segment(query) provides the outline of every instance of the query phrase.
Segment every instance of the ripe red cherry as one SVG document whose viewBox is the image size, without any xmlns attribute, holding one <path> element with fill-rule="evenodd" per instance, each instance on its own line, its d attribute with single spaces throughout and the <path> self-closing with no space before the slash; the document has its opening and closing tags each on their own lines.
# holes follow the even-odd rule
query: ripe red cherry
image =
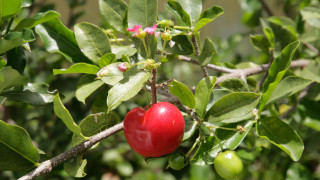
<svg viewBox="0 0 320 180">
<path fill-rule="evenodd" d="M 178 108 L 171 104 L 166 102 L 160 102 L 152 105 L 148 110 L 138 107 L 131 110 L 126 116 L 124 120 L 124 132 L 126 139 L 128 143 L 134 151 L 145 157 L 159 157 L 170 153 L 176 149 L 180 144 L 183 138 L 185 126 L 184 118 Z"/>
</svg>

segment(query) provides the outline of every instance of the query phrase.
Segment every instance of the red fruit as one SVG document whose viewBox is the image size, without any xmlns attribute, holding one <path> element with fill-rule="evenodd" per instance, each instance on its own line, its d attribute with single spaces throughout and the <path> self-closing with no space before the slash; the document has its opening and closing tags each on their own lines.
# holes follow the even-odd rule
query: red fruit
<svg viewBox="0 0 320 180">
<path fill-rule="evenodd" d="M 176 149 L 180 144 L 183 138 L 185 126 L 184 118 L 178 108 L 171 104 L 166 102 L 160 102 L 152 105 L 147 111 L 140 107 L 135 108 L 130 111 L 126 116 L 124 120 L 124 132 L 126 139 L 128 143 L 134 151 L 145 157 L 159 157 L 170 153 Z"/>
</svg>

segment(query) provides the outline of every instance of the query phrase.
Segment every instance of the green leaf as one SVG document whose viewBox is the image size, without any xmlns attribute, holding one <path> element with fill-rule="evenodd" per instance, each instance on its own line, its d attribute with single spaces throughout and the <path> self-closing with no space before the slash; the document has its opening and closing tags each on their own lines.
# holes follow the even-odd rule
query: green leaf
<svg viewBox="0 0 320 180">
<path fill-rule="evenodd" d="M 320 83 L 320 63 L 317 59 L 316 61 L 312 61 L 308 64 L 306 68 L 303 69 L 299 74 L 299 76 L 303 77 L 303 78 L 315 81 L 318 83 Z"/>
<path fill-rule="evenodd" d="M 81 102 L 85 104 L 85 100 L 95 91 L 104 84 L 104 82 L 100 80 L 95 80 L 96 76 L 89 75 L 85 75 L 81 77 L 78 83 L 78 85 L 77 89 L 75 93 L 76 98 Z"/>
<path fill-rule="evenodd" d="M 260 100 L 261 94 L 253 93 L 239 92 L 235 92 L 224 96 L 215 103 L 206 114 L 206 119 L 210 117 L 209 122 L 219 122 L 221 121 L 227 123 L 236 122 L 240 120 L 246 119 L 249 116 L 251 116 L 253 110 L 258 104 Z"/>
<path fill-rule="evenodd" d="M 263 29 L 270 29 L 266 31 L 272 31 L 265 35 L 269 38 L 269 41 L 274 42 L 274 52 L 275 56 L 278 56 L 281 52 L 282 48 L 283 49 L 289 44 L 297 40 L 298 38 L 298 34 L 296 31 L 296 25 L 294 21 L 289 18 L 285 17 L 271 17 L 266 19 L 262 18 L 261 23 L 263 27 Z M 275 39 L 270 39 L 270 38 L 274 38 Z"/>
<path fill-rule="evenodd" d="M 170 93 L 178 97 L 181 103 L 184 105 L 188 106 L 190 108 L 194 108 L 196 103 L 195 98 L 193 94 L 189 88 L 185 85 L 182 83 L 175 80 L 173 80 L 169 85 L 169 89 Z"/>
<path fill-rule="evenodd" d="M 170 52 L 176 54 L 184 55 L 188 55 L 193 53 L 193 47 L 191 43 L 187 37 L 186 35 L 178 35 L 173 37 L 171 41 L 175 43 L 174 44 L 172 47 L 168 46 L 165 48 Z"/>
<path fill-rule="evenodd" d="M 251 35 L 250 37 L 250 41 L 252 46 L 259 51 L 265 52 L 269 52 L 269 49 L 271 45 L 270 44 L 268 40 L 265 36 L 261 35 Z"/>
<path fill-rule="evenodd" d="M 77 63 L 73 65 L 67 69 L 53 69 L 53 74 L 55 75 L 62 74 L 75 73 L 79 73 L 94 74 L 94 75 L 98 73 L 99 69 L 96 65 L 89 64 L 85 63 Z"/>
<path fill-rule="evenodd" d="M 111 52 L 111 47 L 109 39 L 107 35 L 98 27 L 94 25 L 89 23 L 83 22 L 84 23 L 79 23 L 74 26 L 74 31 L 76 40 L 82 52 L 90 59 L 95 63 L 98 64 L 99 62 L 100 57 L 104 56 L 103 55 Z"/>
<path fill-rule="evenodd" d="M 87 139 L 82 135 L 80 127 L 75 123 L 71 115 L 67 109 L 66 109 L 61 100 L 59 96 L 59 94 L 58 94 L 54 97 L 53 101 L 54 105 L 54 111 L 57 116 L 62 120 L 69 130 L 85 139 Z"/>
<path fill-rule="evenodd" d="M 212 42 L 210 38 L 206 38 L 202 47 L 203 47 L 201 53 L 198 58 L 200 66 L 204 66 L 210 63 L 212 59 L 212 58 L 216 53 L 217 55 L 217 52 L 213 42 Z"/>
<path fill-rule="evenodd" d="M 100 13 L 104 21 L 105 22 L 114 29 L 120 32 L 124 33 L 126 32 L 124 26 L 124 21 L 126 18 L 127 12 L 127 4 L 122 0 L 99 0 L 99 7 Z"/>
<path fill-rule="evenodd" d="M 248 84 L 247 84 L 241 79 L 228 79 L 219 84 L 219 86 L 236 92 L 244 92 L 249 91 Z"/>
<path fill-rule="evenodd" d="M 222 7 L 218 6 L 214 6 L 205 10 L 201 13 L 199 22 L 196 25 L 194 31 L 198 31 L 207 24 L 214 20 L 218 17 L 224 13 L 224 11 Z"/>
<path fill-rule="evenodd" d="M 272 93 L 289 68 L 294 54 L 300 43 L 299 41 L 295 41 L 287 46 L 287 47 L 283 49 L 282 53 L 273 61 L 268 72 L 268 75 L 266 80 L 263 86 L 263 88 L 262 92 L 264 93 L 261 99 L 261 103 L 259 108 L 259 112 L 261 112 L 268 101 Z"/>
<path fill-rule="evenodd" d="M 305 88 L 310 84 L 312 83 L 312 80 L 308 80 L 300 77 L 294 76 L 290 76 L 280 81 L 280 82 L 276 87 L 268 100 L 267 104 L 269 104 L 273 103 L 278 100 L 285 97 L 288 97 L 300 91 Z"/>
<path fill-rule="evenodd" d="M 191 20 L 189 15 L 183 8 L 180 2 L 173 0 L 169 0 L 168 3 L 169 7 L 176 11 L 180 16 L 183 21 L 187 26 L 191 26 Z"/>
<path fill-rule="evenodd" d="M 268 117 L 259 120 L 257 126 L 257 135 L 268 140 L 288 154 L 292 159 L 292 160 L 297 161 L 299 160 L 302 154 L 304 149 L 304 145 L 303 142 L 295 130 L 290 126 L 277 117 Z"/>
<path fill-rule="evenodd" d="M 118 59 L 122 58 L 123 55 L 128 55 L 129 57 L 134 55 L 137 51 L 135 47 L 134 49 L 131 45 L 126 46 L 122 46 L 112 45 L 111 48 L 112 46 L 112 50 L 115 55 L 116 55 L 116 59 Z"/>
<path fill-rule="evenodd" d="M 40 157 L 37 149 L 33 146 L 32 141 L 29 135 L 26 130 L 21 127 L 14 125 L 10 125 L 0 120 L 0 133 L 1 131 L 0 140 L 0 152 L 2 155 L 0 161 L 0 171 L 14 171 L 27 169 L 37 165 Z"/>
<path fill-rule="evenodd" d="M 10 66 L 14 69 L 15 69 L 21 74 L 23 74 L 24 70 L 26 65 L 27 59 L 26 55 L 22 46 L 19 46 L 6 52 L 7 62 L 6 66 Z"/>
<path fill-rule="evenodd" d="M 14 30 L 16 31 L 20 31 L 24 29 L 25 28 L 32 28 L 39 24 L 41 24 L 43 23 L 59 17 L 60 17 L 60 14 L 55 11 L 50 10 L 50 11 L 45 12 L 41 12 L 34 15 L 33 18 L 26 18 L 20 21 L 17 25 Z"/>
<path fill-rule="evenodd" d="M 149 58 L 146 51 L 142 40 L 137 38 L 133 38 L 133 41 L 138 53 L 143 57 L 146 59 L 152 58 L 150 59 L 153 59 L 155 57 L 157 48 L 157 38 L 153 35 L 147 34 L 145 38 L 146 45 L 148 49 L 150 56 Z"/>
<path fill-rule="evenodd" d="M 1 0 L 0 3 L 0 21 L 7 19 L 8 19 L 13 16 L 20 11 L 22 3 L 22 0 Z"/>
<path fill-rule="evenodd" d="M 207 108 L 208 102 L 209 104 L 210 97 L 216 82 L 217 77 L 207 77 L 203 79 L 198 83 L 198 84 L 195 91 L 195 97 L 196 107 L 195 105 L 196 112 L 199 117 L 199 118 L 203 118 Z"/>
<path fill-rule="evenodd" d="M 99 71 L 97 75 L 98 75 L 98 79 L 99 78 L 105 83 L 113 86 L 114 85 L 120 81 L 124 78 L 124 73 L 119 70 L 118 68 L 119 64 L 122 64 L 119 62 L 117 63 L 113 63 L 107 66 L 106 66 Z"/>
<path fill-rule="evenodd" d="M 301 13 L 303 20 L 307 22 L 308 24 L 317 28 L 320 28 L 320 12 L 319 8 L 315 7 L 306 7 L 302 9 L 301 9 L 300 13 Z"/>
<path fill-rule="evenodd" d="M 284 180 L 312 180 L 313 178 L 312 174 L 308 168 L 299 163 L 295 163 L 291 164 L 286 173 L 286 179 Z"/>
<path fill-rule="evenodd" d="M 202 0 L 175 0 L 178 1 L 186 12 L 190 17 L 191 23 L 193 27 L 194 25 L 194 24 L 198 22 L 200 14 L 201 14 L 202 8 Z"/>
<path fill-rule="evenodd" d="M 116 108 L 120 105 L 121 102 L 128 100 L 135 96 L 141 89 L 142 88 L 144 83 L 148 80 L 150 76 L 150 72 L 144 72 L 136 71 L 132 69 L 126 73 L 131 74 L 127 76 L 110 89 L 108 93 L 107 103 L 108 107 L 108 111 L 110 111 Z"/>
<path fill-rule="evenodd" d="M 65 170 L 70 176 L 80 178 L 86 176 L 86 172 L 85 174 L 84 169 L 87 163 L 87 161 L 86 159 L 82 159 L 82 155 L 79 155 L 75 157 L 68 161 L 64 164 L 64 168 Z"/>
<path fill-rule="evenodd" d="M 111 127 L 120 122 L 120 120 L 117 114 L 112 112 L 108 113 L 102 113 L 92 114 L 88 116 L 82 120 L 79 126 L 80 126 L 82 134 L 88 137 L 92 136 L 102 131 Z M 75 134 L 73 134 L 72 139 L 72 143 L 71 141 L 72 146 L 75 146 L 80 143 L 83 142 L 83 139 L 79 136 Z"/>
<path fill-rule="evenodd" d="M 99 60 L 99 67 L 102 68 L 114 62 L 115 60 L 116 62 L 116 55 L 112 53 L 110 53 L 103 55 Z"/>
<path fill-rule="evenodd" d="M 9 32 L 8 35 L 5 36 L 4 39 L 0 39 L 0 54 L 1 54 L 20 45 L 24 43 L 30 42 L 36 39 L 35 38 L 35 37 L 32 30 L 30 29 L 23 29 L 23 31 L 21 32 Z"/>
<path fill-rule="evenodd" d="M 188 121 L 186 121 L 185 130 L 182 142 L 186 141 L 191 138 L 196 131 L 197 127 L 197 125 L 198 125 L 196 121 L 190 120 Z"/>
<path fill-rule="evenodd" d="M 61 54 L 65 56 L 69 61 L 76 63 L 80 62 L 91 63 L 91 61 L 83 54 L 78 45 L 74 36 L 74 33 L 65 26 L 63 25 L 59 19 L 54 19 L 44 23 L 36 26 L 35 30 L 42 40 L 46 50 L 52 53 L 56 52 Z"/>
<path fill-rule="evenodd" d="M 2 69 L 0 69 L 0 93 L 4 90 L 8 89 L 12 87 L 19 86 L 26 84 L 28 82 L 28 78 L 19 74 L 17 71 L 8 66 L 9 67 L 5 67 Z"/>
<path fill-rule="evenodd" d="M 248 121 L 240 124 L 239 123 L 231 124 L 228 125 L 223 127 L 232 128 L 236 128 L 238 124 L 239 125 L 243 126 L 246 130 L 245 132 L 241 134 L 235 131 L 226 130 L 220 129 L 216 129 L 215 136 L 219 139 L 221 146 L 222 144 L 223 149 L 228 149 L 233 150 L 239 146 L 248 133 L 254 123 L 253 121 Z M 191 160 L 192 163 L 199 165 L 204 165 L 213 164 L 214 160 L 217 155 L 221 150 L 221 148 L 219 144 L 216 139 L 212 136 L 207 136 L 204 141 L 201 141 L 198 149 L 194 155 Z M 209 127 L 211 127 L 210 123 L 204 123 Z"/>
<path fill-rule="evenodd" d="M 128 9 L 128 26 L 131 28 L 135 26 L 136 25 L 140 25 L 144 28 L 149 27 L 151 27 L 156 23 L 158 15 L 158 1 L 150 0 L 133 0 L 129 2 Z"/>
<path fill-rule="evenodd" d="M 49 86 L 47 84 L 43 83 L 28 83 L 26 87 L 24 87 L 21 91 L 20 89 L 16 90 L 3 91 L 0 95 L 0 96 L 4 96 L 9 98 L 11 100 L 27 103 L 31 105 L 39 106 L 40 105 L 44 105 L 52 102 L 54 97 L 56 94 L 56 92 L 49 92 L 48 90 Z"/>
</svg>

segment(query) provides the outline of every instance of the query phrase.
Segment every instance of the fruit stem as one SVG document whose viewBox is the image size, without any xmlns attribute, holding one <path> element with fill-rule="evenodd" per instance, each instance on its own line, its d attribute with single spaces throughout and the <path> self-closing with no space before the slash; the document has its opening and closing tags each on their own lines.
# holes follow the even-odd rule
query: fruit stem
<svg viewBox="0 0 320 180">
<path fill-rule="evenodd" d="M 222 151 L 223 151 L 223 147 L 220 140 L 219 139 L 216 135 L 215 133 L 214 136 L 214 137 L 217 141 L 221 150 Z"/>
<path fill-rule="evenodd" d="M 156 72 L 157 72 L 156 68 L 152 70 L 152 80 L 151 84 L 152 98 L 152 104 L 156 104 L 157 103 L 157 99 L 156 84 Z"/>
<path fill-rule="evenodd" d="M 187 153 L 186 156 L 186 158 L 190 158 L 189 157 L 193 151 L 194 149 L 200 141 L 200 137 L 198 137 L 193 145 Z"/>
</svg>

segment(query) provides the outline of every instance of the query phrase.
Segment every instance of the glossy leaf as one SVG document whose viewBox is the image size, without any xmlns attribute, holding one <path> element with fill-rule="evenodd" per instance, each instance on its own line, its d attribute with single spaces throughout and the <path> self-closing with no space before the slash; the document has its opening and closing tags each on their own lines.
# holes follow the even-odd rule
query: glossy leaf
<svg viewBox="0 0 320 180">
<path fill-rule="evenodd" d="M 169 89 L 170 93 L 178 97 L 181 103 L 184 105 L 188 106 L 190 108 L 194 108 L 195 106 L 195 98 L 193 94 L 189 88 L 187 86 L 180 82 L 176 80 L 173 80 L 169 85 Z"/>
<path fill-rule="evenodd" d="M 197 23 L 202 10 L 202 0 L 175 0 L 177 1 L 181 4 L 184 10 L 190 16 L 190 20 L 193 27 L 195 22 L 196 23 Z"/>
<path fill-rule="evenodd" d="M 81 129 L 82 134 L 88 137 L 92 136 L 100 132 L 113 126 L 118 123 L 119 123 L 120 120 L 117 114 L 111 112 L 109 113 L 102 113 L 92 114 L 83 119 L 79 125 Z M 84 141 L 81 137 L 75 134 L 73 134 L 72 139 L 72 143 L 71 141 L 72 146 L 74 146 Z"/>
<path fill-rule="evenodd" d="M 107 103 L 108 107 L 108 111 L 110 111 L 116 108 L 121 104 L 121 102 L 128 100 L 135 96 L 141 89 L 142 88 L 144 83 L 148 80 L 150 76 L 150 72 L 142 72 L 136 71 L 132 69 L 132 70 L 127 73 L 131 74 L 127 76 L 111 88 L 108 93 Z"/>
<path fill-rule="evenodd" d="M 85 167 L 87 163 L 87 161 L 86 159 L 82 159 L 82 155 L 79 155 L 75 157 L 68 161 L 64 164 L 64 168 L 65 170 L 70 176 L 79 178 L 84 177 L 87 175 L 84 170 Z"/>
<path fill-rule="evenodd" d="M 14 171 L 27 169 L 37 165 L 40 157 L 37 149 L 33 146 L 32 141 L 29 135 L 26 130 L 21 127 L 14 125 L 10 125 L 0 120 L 0 152 L 2 155 L 0 161 L 0 171 Z"/>
<path fill-rule="evenodd" d="M 248 121 L 240 124 L 236 123 L 237 124 L 231 124 L 225 127 L 232 128 L 236 128 L 237 125 L 242 125 L 246 130 L 245 132 L 241 134 L 235 131 L 225 130 L 221 129 L 217 129 L 215 134 L 219 140 L 221 145 L 222 145 L 223 149 L 228 149 L 233 150 L 239 146 L 248 133 L 254 123 L 253 121 Z M 206 165 L 213 164 L 214 160 L 217 155 L 221 150 L 221 148 L 216 139 L 212 136 L 207 136 L 204 141 L 201 141 L 198 149 L 194 155 L 191 160 L 192 163 L 199 165 Z M 206 123 L 207 126 L 210 126 L 210 123 Z"/>
<path fill-rule="evenodd" d="M 306 21 L 308 24 L 317 28 L 320 28 L 320 12 L 319 8 L 315 7 L 309 7 L 311 6 L 303 8 L 300 12 L 304 21 Z"/>
<path fill-rule="evenodd" d="M 60 17 L 60 14 L 55 11 L 50 10 L 50 11 L 45 12 L 41 12 L 36 14 L 31 18 L 26 18 L 20 21 L 15 28 L 16 31 L 20 31 L 24 29 L 25 28 L 32 28 L 39 24 L 41 24 L 43 23 L 59 17 Z"/>
<path fill-rule="evenodd" d="M 185 131 L 184 134 L 182 142 L 186 141 L 191 138 L 196 131 L 198 125 L 196 121 L 190 120 L 188 121 L 186 121 Z"/>
<path fill-rule="evenodd" d="M 1 0 L 0 3 L 0 20 L 3 20 L 8 19 L 13 16 L 20 11 L 22 3 L 22 0 Z"/>
<path fill-rule="evenodd" d="M 17 71 L 8 66 L 9 67 L 5 67 L 2 69 L 0 69 L 0 93 L 4 90 L 16 86 L 20 86 L 25 84 L 28 82 L 28 78 L 19 74 Z"/>
<path fill-rule="evenodd" d="M 78 45 L 74 36 L 74 33 L 65 26 L 62 23 L 59 19 L 54 19 L 44 23 L 36 26 L 35 30 L 42 40 L 46 50 L 52 53 L 59 53 L 65 56 L 67 60 L 71 61 L 75 63 L 82 62 L 91 63 L 91 62 L 81 51 Z"/>
<path fill-rule="evenodd" d="M 112 52 L 116 55 L 116 59 L 118 59 L 122 58 L 123 55 L 128 55 L 129 57 L 134 55 L 137 51 L 136 48 L 135 48 L 130 45 L 126 46 L 122 46 L 112 45 Z"/>
<path fill-rule="evenodd" d="M 173 0 L 169 0 L 168 3 L 169 7 L 170 7 L 178 13 L 183 21 L 187 26 L 191 26 L 191 20 L 189 15 L 183 8 L 180 2 Z"/>
<path fill-rule="evenodd" d="M 259 51 L 268 52 L 269 52 L 269 49 L 271 45 L 270 44 L 268 40 L 265 36 L 261 35 L 253 35 L 251 36 L 250 37 L 250 41 L 252 46 Z"/>
<path fill-rule="evenodd" d="M 177 36 L 173 36 L 172 40 L 170 41 L 174 42 L 174 45 L 172 47 L 168 46 L 165 48 L 170 52 L 176 54 L 184 55 L 188 55 L 193 53 L 193 47 L 191 43 L 187 37 L 188 36 L 183 35 L 179 35 Z"/>
<path fill-rule="evenodd" d="M 0 96 L 4 96 L 12 100 L 26 103 L 37 106 L 40 105 L 44 105 L 52 102 L 55 95 L 56 95 L 56 91 L 50 92 L 48 90 L 48 85 L 44 83 L 28 83 L 27 86 L 20 90 L 21 89 L 16 89 L 7 91 L 3 91 L 0 95 Z"/>
<path fill-rule="evenodd" d="M 89 23 L 83 22 L 84 23 L 79 23 L 74 26 L 74 31 L 76 40 L 82 52 L 91 60 L 98 65 L 100 57 L 104 56 L 103 55 L 111 52 L 111 47 L 110 42 L 108 37 L 100 28 L 95 25 Z"/>
<path fill-rule="evenodd" d="M 98 78 L 99 78 L 105 83 L 113 86 L 114 85 L 120 81 L 124 78 L 124 74 L 118 68 L 118 67 L 120 63 L 119 62 L 117 63 L 113 63 L 102 68 L 98 73 Z"/>
<path fill-rule="evenodd" d="M 299 160 L 302 154 L 304 149 L 304 145 L 303 142 L 295 130 L 290 126 L 277 117 L 268 117 L 259 120 L 257 126 L 257 135 L 268 140 L 288 154 L 292 159 L 292 160 L 297 161 Z"/>
<path fill-rule="evenodd" d="M 130 1 L 128 7 L 128 27 L 132 28 L 133 27 L 136 25 L 140 25 L 143 27 L 141 28 L 151 27 L 156 23 L 158 14 L 158 1 L 150 0 L 132 0 L 134 1 Z"/>
<path fill-rule="evenodd" d="M 236 92 L 245 92 L 249 91 L 248 84 L 247 84 L 241 79 L 228 79 L 219 84 L 219 86 L 233 91 Z"/>
<path fill-rule="evenodd" d="M 56 75 L 61 74 L 76 73 L 80 73 L 93 74 L 97 74 L 99 70 L 99 68 L 95 65 L 84 63 L 77 63 L 75 64 L 74 64 L 67 69 L 53 69 L 53 74 Z"/>
<path fill-rule="evenodd" d="M 214 6 L 212 7 L 207 9 L 202 12 L 200 16 L 199 20 L 196 25 L 195 27 L 195 31 L 198 31 L 207 24 L 214 20 L 225 12 L 224 11 L 220 6 Z"/>
<path fill-rule="evenodd" d="M 261 95 L 256 93 L 235 92 L 227 95 L 218 100 L 210 109 L 207 113 L 206 115 L 206 119 L 210 117 L 209 122 L 219 122 L 221 121 L 227 123 L 236 122 L 244 119 L 251 115 L 254 108 L 256 108 L 260 100 Z"/>
<path fill-rule="evenodd" d="M 81 102 L 85 104 L 85 100 L 95 91 L 104 84 L 104 82 L 100 80 L 96 80 L 95 78 L 97 77 L 90 75 L 85 75 L 81 77 L 78 83 L 78 85 L 77 89 L 75 93 L 76 98 Z"/>
<path fill-rule="evenodd" d="M 22 4 L 21 7 L 30 7 L 32 4 L 33 0 L 22 0 Z"/>
<path fill-rule="evenodd" d="M 5 36 L 4 39 L 0 39 L 0 54 L 1 54 L 20 45 L 24 43 L 30 42 L 36 39 L 35 38 L 35 37 L 32 30 L 30 29 L 25 29 L 21 32 L 9 32 L 8 35 Z"/>
<path fill-rule="evenodd" d="M 85 139 L 86 138 L 82 135 L 80 127 L 75 123 L 71 115 L 67 109 L 66 109 L 61 100 L 59 96 L 59 94 L 58 94 L 54 97 L 53 101 L 54 105 L 54 111 L 57 116 L 62 120 L 69 130 Z"/>
<path fill-rule="evenodd" d="M 289 76 L 282 80 L 281 80 L 272 93 L 267 103 L 268 104 L 270 104 L 282 98 L 290 96 L 302 90 L 312 83 L 312 80 L 308 80 L 300 77 L 294 76 Z"/>
<path fill-rule="evenodd" d="M 268 101 L 272 93 L 289 68 L 294 54 L 299 45 L 299 41 L 295 41 L 287 46 L 287 47 L 283 49 L 282 53 L 273 61 L 268 72 L 268 75 L 264 84 L 262 92 L 264 93 L 261 99 L 261 103 L 259 108 L 259 112 L 261 112 Z"/>
<path fill-rule="evenodd" d="M 99 67 L 102 68 L 114 62 L 115 60 L 116 62 L 116 55 L 112 53 L 110 53 L 103 55 L 99 60 Z"/>
<path fill-rule="evenodd" d="M 14 69 L 15 69 L 21 74 L 23 74 L 27 61 L 27 57 L 22 46 L 18 46 L 18 47 L 12 49 L 6 52 L 7 62 L 6 66 L 10 66 Z"/>
<path fill-rule="evenodd" d="M 218 53 L 217 52 L 214 44 L 211 40 L 210 38 L 206 38 L 202 47 L 203 47 L 201 51 L 201 53 L 198 58 L 200 66 L 204 66 L 210 63 L 214 55 Z"/>
<path fill-rule="evenodd" d="M 105 22 L 114 29 L 120 32 L 125 32 L 124 25 L 125 27 L 124 21 L 126 18 L 127 4 L 122 0 L 99 0 L 99 7 L 100 13 L 104 21 Z"/>
<path fill-rule="evenodd" d="M 195 97 L 196 107 L 195 105 L 196 112 L 199 117 L 199 118 L 203 118 L 205 114 L 210 98 L 211 95 L 216 82 L 217 77 L 207 77 L 203 79 L 198 83 L 198 84 L 195 91 Z"/>
</svg>

